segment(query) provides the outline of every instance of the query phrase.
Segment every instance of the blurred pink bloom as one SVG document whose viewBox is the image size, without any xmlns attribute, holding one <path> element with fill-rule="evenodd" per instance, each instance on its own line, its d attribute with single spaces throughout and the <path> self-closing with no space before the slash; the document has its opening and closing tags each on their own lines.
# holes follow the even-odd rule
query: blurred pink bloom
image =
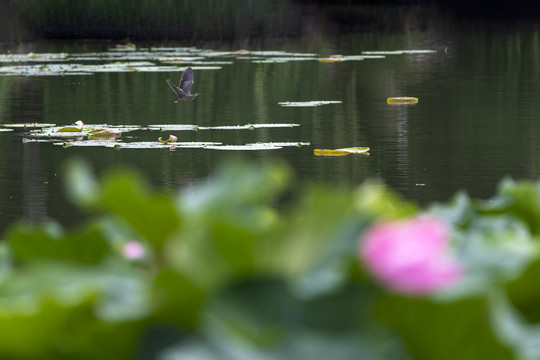
<svg viewBox="0 0 540 360">
<path fill-rule="evenodd" d="M 142 244 L 136 241 L 130 241 L 123 245 L 122 252 L 125 258 L 130 259 L 136 259 L 141 258 L 144 254 L 144 248 Z"/>
<path fill-rule="evenodd" d="M 454 284 L 461 278 L 462 270 L 460 263 L 449 254 L 448 231 L 446 226 L 440 219 L 433 217 L 422 217 L 399 221 L 378 223 L 365 234 L 360 246 L 360 256 L 374 276 L 386 286 L 396 291 L 409 294 L 430 294 Z"/>
</svg>

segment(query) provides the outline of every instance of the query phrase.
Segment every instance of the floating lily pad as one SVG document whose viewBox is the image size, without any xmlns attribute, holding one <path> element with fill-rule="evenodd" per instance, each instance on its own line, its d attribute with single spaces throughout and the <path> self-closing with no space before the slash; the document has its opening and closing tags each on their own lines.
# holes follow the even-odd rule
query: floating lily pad
<svg viewBox="0 0 540 360">
<path fill-rule="evenodd" d="M 105 129 L 96 129 L 88 132 L 88 138 L 91 139 L 114 139 L 121 136 L 122 133 L 119 130 L 115 129 L 107 128 L 103 128 Z"/>
<path fill-rule="evenodd" d="M 275 123 L 273 124 L 256 124 L 236 125 L 214 126 L 203 126 L 183 124 L 168 124 L 148 125 L 148 130 L 173 131 L 203 130 L 249 130 L 261 128 L 274 128 L 295 127 L 300 126 L 299 124 L 281 123 Z"/>
<path fill-rule="evenodd" d="M 390 104 L 413 104 L 418 103 L 418 98 L 414 97 L 391 97 L 387 99 L 387 103 Z"/>
<path fill-rule="evenodd" d="M 131 142 L 129 143 L 118 143 L 117 149 L 139 149 L 162 148 L 205 148 L 209 146 L 217 146 L 221 144 L 220 142 L 171 142 L 167 143 L 153 142 Z"/>
<path fill-rule="evenodd" d="M 367 55 L 392 55 L 411 54 L 424 54 L 435 53 L 438 51 L 434 50 L 395 50 L 391 51 L 363 51 L 362 54 Z"/>
<path fill-rule="evenodd" d="M 0 54 L 0 62 L 8 63 L 12 62 L 14 63 L 27 62 L 49 62 L 64 61 L 68 58 L 68 54 L 64 53 L 29 53 L 25 54 Z"/>
<path fill-rule="evenodd" d="M 310 57 L 269 57 L 271 58 L 255 59 L 251 62 L 256 63 L 283 63 L 291 61 L 311 61 L 316 60 L 316 58 Z"/>
<path fill-rule="evenodd" d="M 28 129 L 35 129 L 42 128 L 53 127 L 57 124 L 39 123 L 11 123 L 7 124 L 0 124 L 0 127 L 7 128 Z"/>
<path fill-rule="evenodd" d="M 250 54 L 256 56 L 270 56 L 291 57 L 315 57 L 319 54 L 309 53 L 298 53 L 282 51 L 251 51 Z"/>
<path fill-rule="evenodd" d="M 121 133 L 144 129 L 140 126 L 132 125 L 118 125 L 96 124 L 83 124 L 83 127 L 73 125 L 61 127 L 55 127 L 57 126 L 43 128 L 38 130 L 33 130 L 30 132 L 30 136 L 43 138 L 49 137 L 53 138 L 66 137 L 85 137 L 87 136 L 94 139 L 109 139 L 121 136 Z"/>
<path fill-rule="evenodd" d="M 311 144 L 308 142 L 269 142 L 264 144 L 266 145 L 278 147 L 297 147 L 308 146 Z M 249 145 L 256 145 L 256 143 L 249 143 L 251 144 L 246 144 Z"/>
<path fill-rule="evenodd" d="M 86 137 L 88 136 L 88 132 L 84 131 L 76 132 L 54 132 L 48 131 L 46 132 L 30 132 L 29 136 L 37 138 L 73 138 Z"/>
<path fill-rule="evenodd" d="M 224 126 L 202 127 L 198 127 L 199 130 L 251 130 L 261 128 L 276 128 L 295 127 L 300 126 L 299 124 L 279 123 L 272 124 L 256 124 L 236 125 Z"/>
<path fill-rule="evenodd" d="M 132 51 L 136 50 L 136 45 L 132 43 L 127 43 L 125 44 L 116 44 L 115 49 L 120 50 L 128 51 Z"/>
<path fill-rule="evenodd" d="M 62 140 L 51 138 L 45 139 L 27 138 L 22 138 L 22 143 L 50 143 L 59 142 Z"/>
<path fill-rule="evenodd" d="M 330 104 L 340 104 L 343 102 L 341 101 L 308 101 L 304 102 L 279 102 L 278 104 L 285 107 L 313 107 L 325 105 Z"/>
<path fill-rule="evenodd" d="M 100 147 L 113 148 L 117 148 L 120 143 L 119 143 L 114 140 L 81 140 L 79 141 L 71 141 L 55 142 L 52 144 L 57 145 L 61 145 L 65 147 Z"/>
<path fill-rule="evenodd" d="M 149 130 L 170 131 L 193 131 L 198 129 L 198 125 L 180 124 L 159 124 L 157 125 L 149 125 L 148 128 Z"/>
<path fill-rule="evenodd" d="M 160 56 L 155 59 L 161 62 L 174 63 L 183 63 L 187 62 L 191 63 L 191 62 L 204 59 L 204 57 L 198 56 L 181 56 L 183 57 L 175 56 Z"/>
<path fill-rule="evenodd" d="M 343 156 L 351 154 L 364 154 L 369 152 L 370 148 L 368 147 L 349 147 L 351 148 L 329 149 L 315 149 L 313 153 L 317 156 Z"/>
<path fill-rule="evenodd" d="M 115 72 L 128 72 L 132 71 L 145 72 L 161 72 L 184 71 L 186 67 L 164 66 L 160 66 L 148 61 L 143 61 L 133 62 L 124 61 L 104 64 L 79 64 L 75 63 L 59 64 L 33 65 L 28 65 L 6 66 L 0 67 L 0 75 L 50 76 L 81 75 L 88 75 L 96 73 Z M 214 70 L 221 69 L 221 66 L 193 66 L 193 70 Z"/>
<path fill-rule="evenodd" d="M 268 143 L 269 144 L 261 143 L 253 143 L 255 144 L 235 145 L 223 145 L 211 146 L 207 146 L 206 149 L 220 150 L 235 151 L 246 151 L 267 150 L 271 150 L 282 149 L 282 147 L 278 146 Z"/>
<path fill-rule="evenodd" d="M 78 133 L 82 132 L 83 128 L 82 127 L 72 126 L 64 126 L 66 127 L 62 127 L 56 130 L 56 132 L 67 133 Z"/>
<path fill-rule="evenodd" d="M 339 56 L 335 56 L 327 58 L 320 58 L 319 61 L 322 62 L 333 62 L 352 61 L 361 61 L 367 59 L 376 59 L 385 58 L 385 56 L 383 55 L 369 55 L 365 54 L 367 55 L 357 55 Z"/>
</svg>

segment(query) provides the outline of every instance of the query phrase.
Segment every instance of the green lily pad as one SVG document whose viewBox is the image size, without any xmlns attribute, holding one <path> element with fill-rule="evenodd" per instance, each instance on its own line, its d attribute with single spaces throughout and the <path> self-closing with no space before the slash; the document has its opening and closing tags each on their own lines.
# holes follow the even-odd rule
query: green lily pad
<svg viewBox="0 0 540 360">
<path fill-rule="evenodd" d="M 157 142 L 131 142 L 129 143 L 118 143 L 117 149 L 139 149 L 162 148 L 169 148 L 173 149 L 180 148 L 205 148 L 209 146 L 216 146 L 222 144 L 218 142 L 167 142 L 163 143 Z"/>
<path fill-rule="evenodd" d="M 53 127 L 57 124 L 39 123 L 12 123 L 8 124 L 0 124 L 0 127 L 7 128 L 11 128 L 34 129 L 52 127 Z"/>
<path fill-rule="evenodd" d="M 114 139 L 121 136 L 121 132 L 115 129 L 109 129 L 105 128 L 103 129 L 99 129 L 93 130 L 88 132 L 88 138 L 91 139 Z"/>
<path fill-rule="evenodd" d="M 55 145 L 61 145 L 64 147 L 95 147 L 118 148 L 119 143 L 114 140 L 80 140 L 78 141 L 57 141 L 52 143 Z"/>
<path fill-rule="evenodd" d="M 177 124 L 161 124 L 159 125 L 149 125 L 148 128 L 149 130 L 170 131 L 193 131 L 198 129 L 198 125 Z"/>
<path fill-rule="evenodd" d="M 269 142 L 265 143 L 250 143 L 243 145 L 221 145 L 209 146 L 205 147 L 206 149 L 221 150 L 249 151 L 264 150 L 273 150 L 280 149 L 284 147 L 298 147 L 310 145 L 310 142 Z"/>
<path fill-rule="evenodd" d="M 285 107 L 313 107 L 330 104 L 340 104 L 343 102 L 341 101 L 314 101 L 296 102 L 292 102 L 286 101 L 288 102 L 279 102 L 278 104 Z"/>
<path fill-rule="evenodd" d="M 385 58 L 385 56 L 383 55 L 371 55 L 365 54 L 367 55 L 356 55 L 338 56 L 334 56 L 327 58 L 323 58 L 317 59 L 321 62 L 334 62 L 353 61 L 361 61 L 367 59 L 378 59 Z"/>
<path fill-rule="evenodd" d="M 312 61 L 316 60 L 316 58 L 310 57 L 270 57 L 272 58 L 258 59 L 252 60 L 253 63 L 283 63 L 291 61 Z"/>
<path fill-rule="evenodd" d="M 283 56 L 292 57 L 315 57 L 319 54 L 309 53 L 298 53 L 282 51 L 251 51 L 250 54 L 256 56 L 272 56 L 285 57 Z"/>
<path fill-rule="evenodd" d="M 82 127 L 70 126 L 65 126 L 67 127 L 63 127 L 57 130 L 56 131 L 56 132 L 67 133 L 78 133 L 82 132 Z"/>
<path fill-rule="evenodd" d="M 203 126 L 183 124 L 168 124 L 148 125 L 148 130 L 173 131 L 214 130 L 251 130 L 259 128 L 274 128 L 295 127 L 300 126 L 299 124 L 281 123 L 276 123 L 274 124 L 256 124 L 236 125 L 214 126 Z"/>
<path fill-rule="evenodd" d="M 391 51 L 363 51 L 362 54 L 369 55 L 393 55 L 412 54 L 426 54 L 435 53 L 438 51 L 434 50 L 395 50 Z"/>
<path fill-rule="evenodd" d="M 202 127 L 198 127 L 198 130 L 251 130 L 261 128 L 275 128 L 294 127 L 301 126 L 298 124 L 276 123 L 274 124 L 254 124 L 238 125 L 224 126 Z"/>
<path fill-rule="evenodd" d="M 271 150 L 282 149 L 282 147 L 271 144 L 260 143 L 260 144 L 254 143 L 256 144 L 234 145 L 223 145 L 211 146 L 207 146 L 206 149 L 236 151 L 248 151 L 267 150 Z"/>
<path fill-rule="evenodd" d="M 33 132 L 29 134 L 31 137 L 42 138 L 73 138 L 84 137 L 88 136 L 88 133 L 84 131 L 79 131 L 81 132 Z"/>
</svg>

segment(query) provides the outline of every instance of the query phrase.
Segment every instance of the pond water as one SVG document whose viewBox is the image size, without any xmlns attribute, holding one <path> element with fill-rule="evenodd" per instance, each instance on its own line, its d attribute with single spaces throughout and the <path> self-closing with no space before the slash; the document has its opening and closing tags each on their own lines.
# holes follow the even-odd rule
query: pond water
<svg viewBox="0 0 540 360">
<path fill-rule="evenodd" d="M 309 145 L 257 150 L 175 149 L 116 149 L 105 147 L 63 147 L 47 142 L 22 142 L 29 134 L 19 131 L 0 131 L 0 232 L 18 218 L 33 221 L 54 218 L 67 225 L 76 224 L 79 214 L 64 196 L 62 173 L 65 160 L 76 157 L 84 159 L 99 172 L 112 168 L 136 167 L 158 188 L 171 189 L 191 186 L 208 175 L 220 164 L 239 156 L 259 163 L 279 159 L 290 164 L 300 182 L 317 182 L 353 186 L 372 178 L 381 179 L 404 196 L 424 204 L 433 201 L 444 201 L 461 188 L 476 197 L 489 197 L 502 177 L 535 178 L 539 177 L 540 133 L 540 41 L 538 27 L 526 24 L 474 23 L 467 25 L 433 25 L 413 31 L 360 33 L 248 43 L 168 43 L 169 52 L 196 45 L 198 50 L 235 51 L 242 49 L 262 51 L 286 51 L 294 54 L 243 53 L 221 54 L 172 63 L 154 59 L 68 59 L 54 64 L 80 64 L 93 65 L 121 61 L 146 61 L 158 66 L 176 66 L 176 70 L 152 71 L 94 72 L 89 75 L 18 75 L 0 71 L 0 123 L 50 123 L 67 126 L 80 119 L 87 124 L 131 125 L 144 126 L 154 124 L 191 124 L 203 127 L 282 123 L 300 125 L 295 127 L 185 131 L 139 131 L 122 134 L 121 142 L 156 141 L 171 134 L 186 142 L 217 142 L 227 145 L 276 142 L 303 142 Z M 12 47 L 11 53 L 67 53 L 71 57 L 107 52 L 114 42 L 38 42 Z M 200 94 L 195 100 L 175 104 L 173 94 L 164 79 L 179 82 L 181 68 L 194 66 L 195 81 L 192 90 Z M 369 155 L 355 154 L 339 157 L 314 156 L 314 150 L 370 146 Z M 393 51 L 397 50 L 432 50 L 418 53 L 386 53 L 376 58 L 355 58 L 345 61 L 319 61 L 332 55 L 359 56 L 368 51 Z M 412 96 L 420 99 L 416 105 L 388 105 L 387 97 Z M 320 106 L 282 106 L 281 102 L 304 102 L 308 101 L 332 101 Z M 45 61 L 26 63 L 0 63 L 0 67 L 24 65 L 53 64 Z M 159 43 L 143 43 L 139 47 L 165 46 Z M 316 54 L 307 60 L 295 53 Z"/>
</svg>

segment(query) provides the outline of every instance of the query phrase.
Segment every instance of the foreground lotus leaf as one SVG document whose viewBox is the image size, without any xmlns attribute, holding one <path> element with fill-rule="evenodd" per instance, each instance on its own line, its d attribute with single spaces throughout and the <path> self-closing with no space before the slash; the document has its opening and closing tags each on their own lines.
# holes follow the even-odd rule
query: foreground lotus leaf
<svg viewBox="0 0 540 360">
<path fill-rule="evenodd" d="M 413 104 L 418 102 L 418 98 L 414 97 L 391 97 L 387 99 L 387 103 L 390 104 Z"/>
<path fill-rule="evenodd" d="M 317 156 L 343 156 L 351 154 L 363 154 L 367 153 L 371 149 L 368 147 L 348 147 L 350 148 L 330 149 L 315 149 L 313 153 Z"/>
</svg>

